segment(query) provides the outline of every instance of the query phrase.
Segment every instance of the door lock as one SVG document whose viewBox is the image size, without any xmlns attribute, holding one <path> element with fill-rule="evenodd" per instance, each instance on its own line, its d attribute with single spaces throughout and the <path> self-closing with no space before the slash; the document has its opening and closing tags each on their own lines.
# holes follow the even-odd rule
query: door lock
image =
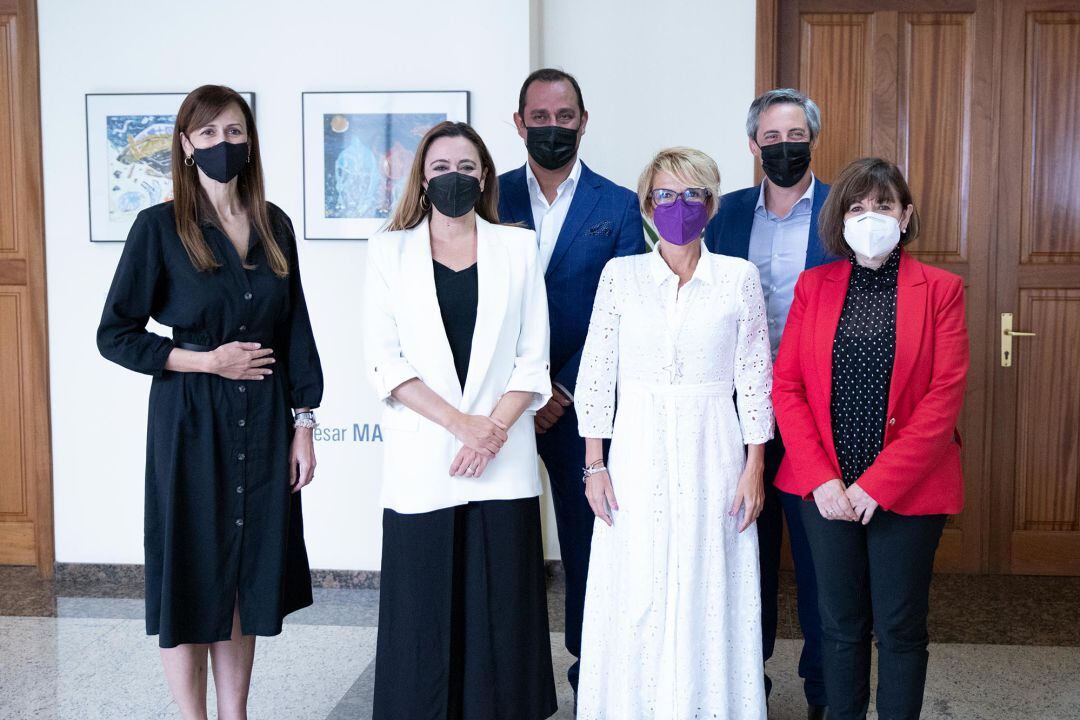
<svg viewBox="0 0 1080 720">
<path fill-rule="evenodd" d="M 1013 325 L 1013 313 L 1001 313 L 1001 367 L 1011 367 L 1013 356 L 1012 337 L 1035 337 L 1037 333 L 1031 332 L 1015 331 L 1012 329 Z"/>
</svg>

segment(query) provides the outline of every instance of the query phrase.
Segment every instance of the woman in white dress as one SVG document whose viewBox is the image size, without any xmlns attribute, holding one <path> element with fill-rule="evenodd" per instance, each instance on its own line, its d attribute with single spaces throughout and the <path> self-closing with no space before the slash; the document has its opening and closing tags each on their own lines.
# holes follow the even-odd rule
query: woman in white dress
<svg viewBox="0 0 1080 720">
<path fill-rule="evenodd" d="M 601 276 L 576 391 L 580 434 L 586 438 L 586 494 L 597 516 L 586 594 L 578 707 L 579 720 L 724 718 L 764 720 L 766 713 L 762 668 L 758 550 L 755 520 L 763 504 L 763 445 L 773 434 L 770 349 L 765 309 L 756 266 L 748 261 L 710 253 L 701 242 L 701 232 L 718 207 L 719 171 L 709 156 L 685 147 L 661 151 L 645 170 L 638 185 L 641 208 L 661 236 L 653 253 L 610 260 Z M 603 439 L 611 438 L 608 466 L 604 464 Z"/>
</svg>

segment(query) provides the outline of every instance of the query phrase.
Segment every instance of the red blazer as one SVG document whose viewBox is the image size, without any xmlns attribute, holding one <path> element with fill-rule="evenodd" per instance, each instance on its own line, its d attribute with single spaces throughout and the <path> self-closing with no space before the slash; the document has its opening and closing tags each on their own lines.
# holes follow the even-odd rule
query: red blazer
<svg viewBox="0 0 1080 720">
<path fill-rule="evenodd" d="M 902 251 L 898 276 L 895 356 L 890 384 L 883 451 L 856 483 L 885 509 L 904 515 L 955 514 L 963 508 L 963 487 L 957 419 L 961 408 L 969 363 L 969 344 L 965 321 L 963 280 L 958 276 L 924 264 Z M 775 365 L 773 396 L 775 412 L 786 452 L 774 484 L 780 489 L 809 499 L 815 487 L 840 476 L 831 423 L 832 349 L 852 271 L 848 259 L 804 271 L 799 278 Z"/>
</svg>

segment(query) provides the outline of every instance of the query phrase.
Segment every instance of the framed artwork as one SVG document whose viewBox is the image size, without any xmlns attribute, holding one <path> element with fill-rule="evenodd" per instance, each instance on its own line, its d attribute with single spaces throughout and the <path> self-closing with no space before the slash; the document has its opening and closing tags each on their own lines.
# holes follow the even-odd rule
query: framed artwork
<svg viewBox="0 0 1080 720">
<path fill-rule="evenodd" d="M 90 234 L 91 242 L 124 241 L 136 216 L 141 210 L 172 199 L 171 162 L 173 132 L 177 113 L 186 93 L 141 93 L 137 94 L 86 94 L 86 113 Z M 255 112 L 255 93 L 243 92 L 242 95 Z"/>
<path fill-rule="evenodd" d="M 469 122 L 469 93 L 465 91 L 391 91 L 387 92 L 306 92 L 302 93 L 305 237 L 310 240 L 367 239 L 385 225 L 402 191 L 420 140 L 431 127 L 444 120 Z"/>
</svg>

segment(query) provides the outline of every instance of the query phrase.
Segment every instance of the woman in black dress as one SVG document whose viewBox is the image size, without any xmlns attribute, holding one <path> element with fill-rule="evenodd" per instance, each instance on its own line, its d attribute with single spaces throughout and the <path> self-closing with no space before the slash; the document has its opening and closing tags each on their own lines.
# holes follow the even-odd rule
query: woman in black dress
<svg viewBox="0 0 1080 720">
<path fill-rule="evenodd" d="M 383 544 L 374 704 L 374 720 L 437 718 L 444 720 L 540 720 L 556 712 L 545 589 L 534 416 L 551 396 L 547 302 L 535 232 L 497 224 L 497 178 L 490 154 L 474 130 L 463 123 L 443 122 L 431 129 L 420 142 L 404 191 L 386 232 L 369 240 L 364 325 L 367 371 L 384 406 Z"/>
<path fill-rule="evenodd" d="M 313 413 L 322 398 L 322 373 L 300 281 L 295 240 L 289 218 L 265 200 L 258 137 L 250 108 L 237 92 L 221 86 L 202 86 L 188 95 L 178 113 L 172 148 L 174 200 L 142 211 L 132 227 L 108 296 L 96 338 L 101 355 L 126 368 L 153 376 L 149 404 L 145 505 L 146 633 L 158 635 L 167 681 L 185 720 L 206 719 L 207 656 L 212 662 L 219 718 L 244 718 L 256 637 L 279 634 L 284 616 L 313 602 L 298 491 L 311 481 L 315 464 L 312 437 Z M 172 339 L 146 330 L 149 317 L 172 329 Z"/>
</svg>

